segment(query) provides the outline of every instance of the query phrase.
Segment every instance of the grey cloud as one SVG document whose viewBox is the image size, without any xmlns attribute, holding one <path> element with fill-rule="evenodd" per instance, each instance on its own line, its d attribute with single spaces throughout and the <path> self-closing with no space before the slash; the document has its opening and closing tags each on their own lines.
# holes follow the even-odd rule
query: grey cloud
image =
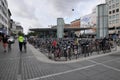
<svg viewBox="0 0 120 80">
<path fill-rule="evenodd" d="M 25 18 L 31 19 L 30 18 L 38 20 L 37 19 L 35 15 L 35 8 L 32 6 L 28 5 L 25 1 L 26 0 L 10 0 L 12 1 L 10 5 L 12 5 L 11 10 L 12 11 L 14 15 L 12 16 L 16 15 L 14 16 Z M 9 1 L 9 3 L 10 3 L 10 2 Z"/>
<path fill-rule="evenodd" d="M 34 26 L 38 27 L 41 26 L 41 23 L 43 27 L 50 25 L 56 22 L 56 18 L 59 17 L 67 17 L 69 20 L 69 17 L 72 18 L 74 17 L 72 9 L 75 9 L 74 14 L 76 11 L 77 15 L 82 15 L 80 14 L 86 15 L 84 14 L 89 13 L 91 8 L 92 8 L 91 5 L 95 5 L 99 0 L 7 0 L 9 4 L 7 5 L 11 5 L 9 7 L 12 13 L 13 19 L 19 21 L 23 24 L 29 26 L 36 27 Z M 88 10 L 89 8 L 89 12 Z"/>
<path fill-rule="evenodd" d="M 61 13 L 62 14 L 67 15 L 71 15 L 72 13 L 72 9 L 75 9 L 79 3 L 83 3 L 87 1 L 88 2 L 90 1 L 86 0 L 51 0 L 51 2 L 57 11 Z"/>
<path fill-rule="evenodd" d="M 12 14 L 12 18 L 16 21 L 20 22 L 22 25 L 25 31 L 23 32 L 27 33 L 28 29 L 29 26 L 36 27 L 42 26 L 41 25 L 39 22 L 38 18 L 37 18 L 35 13 L 36 9 L 33 5 L 30 5 L 26 2 L 30 0 L 8 0 L 9 5 L 8 3 L 8 5 L 10 9 Z"/>
</svg>

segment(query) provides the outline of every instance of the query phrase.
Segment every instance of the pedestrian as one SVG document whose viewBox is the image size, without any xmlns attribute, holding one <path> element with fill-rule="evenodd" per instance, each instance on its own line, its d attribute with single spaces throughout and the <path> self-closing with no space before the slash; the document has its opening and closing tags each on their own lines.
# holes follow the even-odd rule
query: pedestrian
<svg viewBox="0 0 120 80">
<path fill-rule="evenodd" d="M 24 38 L 21 32 L 18 37 L 19 45 L 20 52 L 22 52 L 22 49 Z"/>
<path fill-rule="evenodd" d="M 5 53 L 7 50 L 7 43 L 8 39 L 6 34 L 4 34 L 2 38 L 4 51 Z"/>
<path fill-rule="evenodd" d="M 12 39 L 11 41 L 10 36 L 8 36 L 8 51 L 11 51 L 12 47 L 11 49 Z"/>
<path fill-rule="evenodd" d="M 68 58 L 67 51 L 67 47 L 65 43 L 64 48 L 64 52 L 63 50 L 65 59 L 67 62 L 67 56 Z"/>
<path fill-rule="evenodd" d="M 57 45 L 57 41 L 55 39 L 52 43 L 53 51 L 54 53 Z"/>
<path fill-rule="evenodd" d="M 27 52 L 27 45 L 26 47 L 27 41 L 27 36 L 25 35 L 24 37 L 23 44 L 25 52 Z"/>
<path fill-rule="evenodd" d="M 69 45 L 67 45 L 67 52 L 69 60 L 71 60 L 71 46 Z"/>
<path fill-rule="evenodd" d="M 78 54 L 78 45 L 74 44 L 73 48 L 74 46 L 74 54 L 77 60 Z"/>
<path fill-rule="evenodd" d="M 2 33 L 0 33 L 0 43 L 2 40 Z"/>
</svg>

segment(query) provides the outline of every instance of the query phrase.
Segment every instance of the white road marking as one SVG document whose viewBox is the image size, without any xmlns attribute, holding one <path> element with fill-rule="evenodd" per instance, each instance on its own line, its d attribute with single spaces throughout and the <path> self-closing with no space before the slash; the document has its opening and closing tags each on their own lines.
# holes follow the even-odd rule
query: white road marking
<svg viewBox="0 0 120 80">
<path fill-rule="evenodd" d="M 117 59 L 106 60 L 108 61 L 104 61 L 101 63 L 105 63 L 113 61 L 119 60 L 120 58 L 115 58 Z M 89 60 L 91 59 L 87 60 L 88 61 L 89 61 L 96 64 L 102 64 L 93 60 Z"/>
<path fill-rule="evenodd" d="M 103 64 L 104 63 L 105 63 L 105 62 L 102 63 L 97 62 L 92 60 L 87 60 L 89 61 L 99 65 L 101 65 L 108 68 L 113 70 L 118 71 L 120 72 L 120 69 L 116 68 Z M 112 60 L 108 60 L 110 61 Z M 116 60 L 117 60 L 117 59 L 116 58 Z M 108 62 L 107 60 L 106 63 L 107 61 Z"/>
<path fill-rule="evenodd" d="M 120 58 L 115 58 L 117 59 L 113 59 L 106 61 L 103 62 L 101 63 L 105 63 L 113 61 L 119 60 Z"/>
<path fill-rule="evenodd" d="M 79 68 L 78 68 L 66 71 L 57 73 L 44 76 L 36 78 L 30 79 L 27 80 L 36 80 L 46 78 L 56 76 L 68 73 L 80 70 L 86 69 L 92 67 L 96 66 L 94 65 L 90 65 L 85 67 Z"/>
<path fill-rule="evenodd" d="M 78 61 L 83 60 L 81 61 L 86 60 L 96 64 L 92 65 L 86 66 L 85 67 L 79 68 L 74 69 L 62 72 L 60 72 L 56 73 L 43 76 L 31 79 L 27 79 L 30 80 L 37 80 L 51 77 L 56 76 L 63 75 L 61 74 L 66 74 L 71 72 L 75 72 L 76 71 L 85 69 L 96 66 L 97 65 L 101 65 L 116 71 L 120 71 L 120 69 L 115 68 L 110 66 L 108 66 L 104 64 L 102 63 L 104 63 L 116 60 L 119 58 L 115 59 L 113 59 L 111 60 L 105 61 L 101 63 L 96 62 L 92 60 L 89 59 L 91 59 L 99 57 L 106 56 L 110 54 L 116 53 L 118 51 L 110 53 L 109 53 L 101 55 L 89 57 L 87 58 L 81 59 Z M 38 55 L 38 51 L 36 49 L 35 51 L 37 51 L 33 53 L 37 53 L 35 55 L 37 58 L 41 56 L 42 55 Z M 53 61 L 52 61 L 48 59 L 47 58 L 47 62 L 52 63 L 57 63 Z M 71 62 L 67 62 L 68 63 L 72 63 L 72 60 Z M 66 63 L 66 62 L 62 62 L 65 63 Z M 35 50 L 31 50 L 33 51 Z M 40 61 L 42 61 L 41 59 Z M 76 60 L 75 62 L 77 62 Z M 43 55 L 42 56 L 43 58 Z M 45 56 L 45 55 L 44 54 L 44 56 Z M 74 62 L 74 61 L 73 60 L 73 62 Z"/>
<path fill-rule="evenodd" d="M 91 60 L 87 60 L 93 63 L 96 63 L 94 65 L 90 65 L 85 67 L 79 68 L 74 69 L 66 71 L 53 74 L 48 75 L 35 78 L 31 79 L 27 79 L 30 80 L 37 80 L 50 77 L 56 76 L 69 73 L 71 72 L 75 72 L 76 71 L 85 69 L 96 66 L 97 65 L 101 65 L 114 70 L 116 71 L 120 71 L 120 69 L 115 68 L 110 66 L 108 66 L 104 64 L 103 63 L 114 61 L 120 59 L 120 58 L 116 58 L 118 59 L 114 59 L 102 62 L 102 63 L 98 63 L 98 62 Z"/>
</svg>

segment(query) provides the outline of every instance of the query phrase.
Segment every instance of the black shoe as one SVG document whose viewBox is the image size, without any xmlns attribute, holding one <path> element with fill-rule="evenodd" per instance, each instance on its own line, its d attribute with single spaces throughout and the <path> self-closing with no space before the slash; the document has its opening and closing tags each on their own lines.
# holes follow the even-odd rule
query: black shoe
<svg viewBox="0 0 120 80">
<path fill-rule="evenodd" d="M 22 50 L 19 51 L 22 52 Z"/>
<path fill-rule="evenodd" d="M 5 53 L 8 51 L 4 50 Z"/>
<path fill-rule="evenodd" d="M 26 53 L 27 53 L 26 49 L 25 52 Z"/>
</svg>

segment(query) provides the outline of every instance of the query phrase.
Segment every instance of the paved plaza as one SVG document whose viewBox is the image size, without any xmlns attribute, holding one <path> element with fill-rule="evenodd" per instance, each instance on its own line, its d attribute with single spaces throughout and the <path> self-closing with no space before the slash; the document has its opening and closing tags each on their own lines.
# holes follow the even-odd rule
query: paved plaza
<svg viewBox="0 0 120 80">
<path fill-rule="evenodd" d="M 81 58 L 77 60 L 65 61 L 60 62 L 58 61 L 56 62 L 48 59 L 46 56 L 39 52 L 39 51 L 29 44 L 27 44 L 27 53 L 24 52 L 24 50 L 21 54 L 19 51 L 18 44 L 16 41 L 16 43 L 12 45 L 12 50 L 6 53 L 3 52 L 2 47 L 0 42 L 0 80 L 120 80 L 119 78 L 120 74 L 120 48 L 118 47 L 117 51 L 113 51 L 110 53 L 95 55 L 85 58 Z"/>
</svg>

